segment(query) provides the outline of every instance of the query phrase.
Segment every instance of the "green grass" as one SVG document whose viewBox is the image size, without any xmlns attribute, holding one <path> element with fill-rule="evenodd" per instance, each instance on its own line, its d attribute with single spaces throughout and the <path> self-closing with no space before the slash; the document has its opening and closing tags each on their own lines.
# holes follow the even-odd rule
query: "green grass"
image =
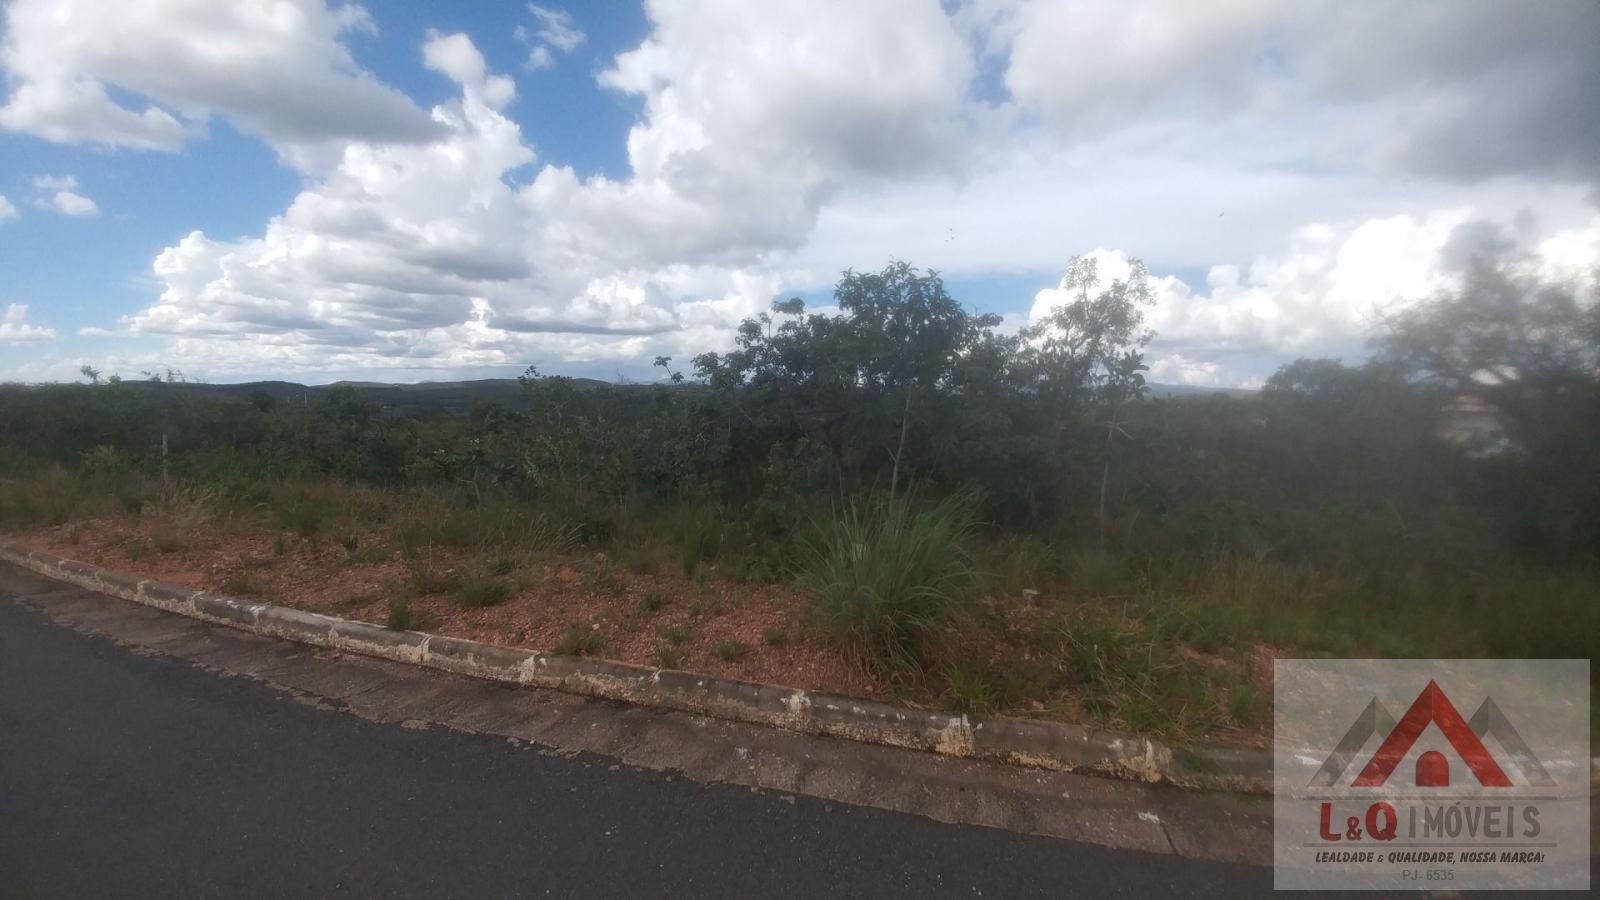
<svg viewBox="0 0 1600 900">
<path fill-rule="evenodd" d="M 923 507 L 910 495 L 892 505 L 880 497 L 846 503 L 833 521 L 819 527 L 803 557 L 800 583 L 808 595 L 812 618 L 827 637 L 858 652 L 878 668 L 913 669 L 921 667 L 924 636 L 943 625 L 971 596 L 979 578 L 966 547 L 975 527 L 974 506 L 968 498 L 956 497 Z"/>
<path fill-rule="evenodd" d="M 414 612 L 409 598 L 401 596 L 391 597 L 388 602 L 386 623 L 388 628 L 398 630 L 416 630 L 419 626 L 418 616 Z"/>
<path fill-rule="evenodd" d="M 654 658 L 656 665 L 661 668 L 673 669 L 679 665 L 682 659 L 682 653 L 678 648 L 671 646 L 662 646 L 655 651 Z"/>
<path fill-rule="evenodd" d="M 454 594 L 461 606 L 468 608 L 480 608 L 496 605 L 503 602 L 511 596 L 513 589 L 509 583 L 492 578 L 480 577 L 461 579 L 454 589 Z"/>
<path fill-rule="evenodd" d="M 1131 581 L 1126 560 L 1116 554 L 1099 547 L 1083 546 L 1071 550 L 1066 556 L 1067 578 L 1072 587 L 1080 592 L 1095 596 L 1105 596 L 1123 593 L 1130 587 Z"/>
<path fill-rule="evenodd" d="M 421 596 L 426 596 L 449 593 L 455 590 L 462 581 L 456 574 L 439 572 L 424 565 L 415 564 L 410 567 L 409 582 L 412 591 Z"/>
<path fill-rule="evenodd" d="M 639 613 L 648 615 L 659 611 L 665 607 L 667 603 L 665 595 L 659 591 L 651 590 L 644 593 L 638 603 L 637 608 Z"/>
<path fill-rule="evenodd" d="M 724 639 L 716 643 L 712 649 L 713 654 L 719 659 L 725 662 L 734 662 L 744 657 L 748 648 L 739 641 L 732 639 Z"/>
<path fill-rule="evenodd" d="M 293 532 L 304 538 L 314 537 L 338 516 L 340 509 L 338 499 L 331 491 L 312 484 L 291 484 L 275 490 L 268 501 L 273 523 L 277 528 Z"/>
<path fill-rule="evenodd" d="M 689 638 L 691 633 L 687 628 L 680 626 L 674 626 L 664 629 L 662 633 L 665 640 L 670 644 L 675 646 L 683 643 Z"/>
<path fill-rule="evenodd" d="M 1039 591 L 1057 586 L 1059 577 L 1057 561 L 1048 544 L 1031 536 L 1005 536 L 986 547 L 982 556 L 986 570 L 993 575 L 993 588 L 1005 595 L 1018 595 L 1027 590 Z"/>
<path fill-rule="evenodd" d="M 721 552 L 722 533 L 720 524 L 709 514 L 690 515 L 679 531 L 679 565 L 683 576 L 692 578 L 702 563 L 715 560 Z"/>
<path fill-rule="evenodd" d="M 783 630 L 774 628 L 763 629 L 762 637 L 764 643 L 768 646 L 776 648 L 785 646 L 789 640 L 788 633 Z"/>
<path fill-rule="evenodd" d="M 949 666 L 945 672 L 948 695 L 957 710 L 970 714 L 984 714 L 992 712 L 1001 704 L 1000 690 L 984 667 L 957 663 Z"/>
</svg>

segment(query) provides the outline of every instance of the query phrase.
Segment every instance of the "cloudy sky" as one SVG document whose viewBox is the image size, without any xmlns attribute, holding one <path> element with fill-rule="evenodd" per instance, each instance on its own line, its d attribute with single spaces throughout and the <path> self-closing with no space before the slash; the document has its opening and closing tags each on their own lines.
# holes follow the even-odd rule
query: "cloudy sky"
<svg viewBox="0 0 1600 900">
<path fill-rule="evenodd" d="M 169 366 L 215 382 L 256 378 L 425 380 L 510 374 L 531 362 L 550 372 L 647 378 L 652 356 L 726 348 L 739 320 L 790 294 L 825 304 L 839 270 L 878 268 L 893 257 L 940 271 L 963 302 L 1018 325 L 1052 305 L 1056 282 L 1074 255 L 1096 254 L 1113 273 L 1127 256 L 1142 256 L 1158 279 L 1151 375 L 1159 381 L 1251 386 L 1295 356 L 1359 356 L 1372 324 L 1388 310 L 1449 285 L 1473 246 L 1493 234 L 1519 243 L 1553 273 L 1588 278 L 1600 262 L 1600 9 L 1596 0 L 1400 2 L 1070 2 L 1066 0 L 721 0 L 557 5 L 243 0 L 0 0 L 0 379 L 70 380 L 85 361 L 126 375 Z"/>
</svg>

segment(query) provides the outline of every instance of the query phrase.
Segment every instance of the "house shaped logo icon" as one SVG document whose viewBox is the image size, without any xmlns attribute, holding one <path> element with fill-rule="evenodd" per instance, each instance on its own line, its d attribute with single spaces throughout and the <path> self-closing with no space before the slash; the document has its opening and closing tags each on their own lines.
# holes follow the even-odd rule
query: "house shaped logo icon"
<svg viewBox="0 0 1600 900">
<path fill-rule="evenodd" d="M 1333 787 L 1350 768 L 1361 750 L 1374 735 L 1382 735 L 1380 745 L 1349 786 L 1358 788 L 1383 786 L 1429 725 L 1435 725 L 1479 785 L 1492 788 L 1513 787 L 1513 781 L 1481 740 L 1488 735 L 1495 738 L 1515 768 L 1531 786 L 1553 786 L 1555 782 L 1493 699 L 1487 696 L 1469 721 L 1463 718 L 1438 684 L 1431 679 L 1397 722 L 1377 698 L 1372 698 L 1309 783 L 1314 787 Z M 1448 787 L 1451 781 L 1449 760 L 1442 752 L 1430 750 L 1417 756 L 1415 785 L 1420 788 Z"/>
</svg>

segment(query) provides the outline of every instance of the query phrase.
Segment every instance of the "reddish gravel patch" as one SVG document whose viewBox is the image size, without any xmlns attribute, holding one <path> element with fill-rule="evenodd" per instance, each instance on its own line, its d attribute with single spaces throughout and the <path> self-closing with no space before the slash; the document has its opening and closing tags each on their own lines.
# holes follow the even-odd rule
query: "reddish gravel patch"
<svg viewBox="0 0 1600 900">
<path fill-rule="evenodd" d="M 597 631 L 603 640 L 597 656 L 640 665 L 660 665 L 658 654 L 666 647 L 677 653 L 673 668 L 869 698 L 883 692 L 872 676 L 834 649 L 820 644 L 802 629 L 803 599 L 785 586 L 747 586 L 714 577 L 697 586 L 680 577 L 630 571 L 599 554 L 517 561 L 503 580 L 516 586 L 506 601 L 483 608 L 465 608 L 448 594 L 414 597 L 411 605 L 425 631 L 528 649 L 553 650 L 572 628 Z M 254 596 L 286 606 L 380 624 L 386 621 L 389 598 L 407 591 L 412 568 L 397 551 L 365 549 L 388 546 L 378 534 L 361 535 L 354 554 L 332 538 L 283 536 L 281 550 L 273 534 L 253 529 L 208 526 L 183 529 L 130 520 L 95 520 L 8 536 L 14 540 L 57 555 L 184 586 Z M 462 575 L 485 563 L 434 547 L 419 553 L 417 565 L 447 576 Z M 731 639 L 745 647 L 742 657 L 730 662 L 715 655 L 714 647 Z M 648 591 L 660 595 L 660 609 L 646 612 L 639 603 Z M 665 637 L 668 628 L 681 630 L 682 641 L 674 646 Z M 782 635 L 779 646 L 768 644 L 767 635 Z"/>
</svg>

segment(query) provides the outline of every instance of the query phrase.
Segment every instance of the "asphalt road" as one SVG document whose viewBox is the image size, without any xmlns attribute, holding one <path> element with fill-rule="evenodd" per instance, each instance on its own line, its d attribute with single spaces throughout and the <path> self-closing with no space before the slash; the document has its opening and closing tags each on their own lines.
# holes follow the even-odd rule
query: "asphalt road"
<svg viewBox="0 0 1600 900">
<path fill-rule="evenodd" d="M 589 755 L 542 754 L 493 738 L 438 729 L 410 729 L 313 707 L 257 681 L 214 673 L 170 657 L 145 655 L 57 624 L 0 594 L 0 896 L 655 896 L 687 897 L 818 896 L 1252 896 L 1270 892 L 1267 870 L 1110 849 L 727 785 L 707 785 Z"/>
</svg>

